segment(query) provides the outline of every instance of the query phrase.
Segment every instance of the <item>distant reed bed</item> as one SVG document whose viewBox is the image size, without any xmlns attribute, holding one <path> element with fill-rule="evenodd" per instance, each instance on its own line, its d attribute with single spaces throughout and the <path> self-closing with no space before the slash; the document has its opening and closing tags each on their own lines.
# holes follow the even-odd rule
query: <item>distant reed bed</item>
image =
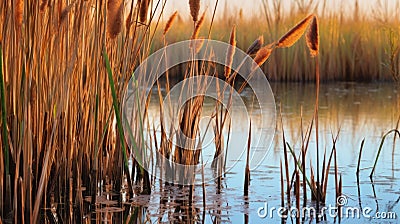
<svg viewBox="0 0 400 224">
<path fill-rule="evenodd" d="M 356 7 L 353 12 L 349 13 L 339 9 L 332 12 L 318 13 L 320 28 L 320 55 L 321 81 L 391 81 L 400 79 L 400 57 L 399 53 L 400 43 L 400 17 L 393 16 L 384 6 L 375 3 L 374 12 L 364 12 Z M 237 29 L 236 38 L 238 47 L 245 51 L 261 34 L 267 44 L 283 35 L 286 31 L 309 13 L 315 12 L 312 6 L 318 3 L 322 6 L 323 1 L 306 1 L 312 3 L 303 6 L 293 3 L 289 5 L 275 5 L 271 4 L 264 10 L 268 13 L 244 13 L 240 10 L 225 12 L 223 8 L 218 12 L 224 16 L 217 17 L 214 22 L 211 37 L 213 39 L 229 42 L 231 27 L 235 24 Z M 313 67 L 309 62 L 306 43 L 302 41 L 288 50 L 281 50 L 275 51 L 263 66 L 263 70 L 271 81 L 301 81 L 306 82 L 314 80 Z M 169 43 L 184 40 L 190 33 L 190 29 L 186 29 L 193 22 L 187 18 L 178 17 L 177 21 L 167 37 Z M 160 38 L 155 38 L 152 49 L 157 50 L 163 46 Z M 206 37 L 208 30 L 206 26 L 199 32 L 199 37 Z M 282 13 L 283 7 L 291 9 L 286 14 Z M 159 36 L 163 32 L 158 32 L 155 36 Z M 263 0 L 267 3 L 272 1 Z M 209 15 L 206 19 L 211 20 Z"/>
</svg>

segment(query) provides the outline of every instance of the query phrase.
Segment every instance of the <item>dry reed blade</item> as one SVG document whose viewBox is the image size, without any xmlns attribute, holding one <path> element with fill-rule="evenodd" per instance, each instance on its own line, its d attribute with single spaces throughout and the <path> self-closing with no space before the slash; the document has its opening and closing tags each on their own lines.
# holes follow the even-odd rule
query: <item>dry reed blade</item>
<svg viewBox="0 0 400 224">
<path fill-rule="evenodd" d="M 361 159 L 363 148 L 365 142 L 365 138 L 364 138 L 361 143 L 359 153 L 358 161 L 357 165 L 357 169 L 356 174 L 357 178 L 359 177 L 359 173 L 360 169 Z"/>
<path fill-rule="evenodd" d="M 317 17 L 314 16 L 312 20 L 309 28 L 306 35 L 306 42 L 309 49 L 312 57 L 316 57 L 319 53 L 319 30 L 318 21 Z"/>
<path fill-rule="evenodd" d="M 311 21 L 314 17 L 314 15 L 310 15 L 304 19 L 299 23 L 283 36 L 280 38 L 277 44 L 277 47 L 282 48 L 290 47 L 300 39 L 300 38 L 304 33 L 309 25 Z"/>
<path fill-rule="evenodd" d="M 108 37 L 112 39 L 116 38 L 121 31 L 122 29 L 122 21 L 123 9 L 124 5 L 122 0 L 108 0 L 107 5 L 107 29 Z"/>
<path fill-rule="evenodd" d="M 280 179 L 281 195 L 281 206 L 283 209 L 285 204 L 284 201 L 285 201 L 284 198 L 284 178 L 282 164 L 282 160 L 280 160 Z"/>
<path fill-rule="evenodd" d="M 300 208 L 300 180 L 301 182 L 299 172 L 300 171 L 296 170 L 296 182 L 295 187 L 296 203 L 296 207 L 297 211 L 296 218 L 296 223 L 300 224 L 300 216 L 301 218 L 300 213 L 301 209 Z"/>
<path fill-rule="evenodd" d="M 225 78 L 228 79 L 231 73 L 231 69 L 235 52 L 236 46 L 236 26 L 233 26 L 231 31 L 230 38 L 230 45 L 227 50 L 225 64 Z"/>
<path fill-rule="evenodd" d="M 262 35 L 258 37 L 249 47 L 246 51 L 247 54 L 250 55 L 256 54 L 261 48 L 264 43 L 264 39 Z"/>
<path fill-rule="evenodd" d="M 251 122 L 250 120 L 249 131 L 247 146 L 246 164 L 245 171 L 244 188 L 244 196 L 248 196 L 249 187 L 250 183 L 250 175 L 249 158 L 250 154 L 251 136 Z"/>
<path fill-rule="evenodd" d="M 200 0 L 189 0 L 190 13 L 192 17 L 192 19 L 195 23 L 198 20 L 198 16 L 200 8 Z"/>
<path fill-rule="evenodd" d="M 291 189 L 290 185 L 289 168 L 287 150 L 286 141 L 284 129 L 283 123 L 282 112 L 282 105 L 280 105 L 280 109 L 279 114 L 280 112 L 280 118 L 282 133 L 282 138 L 284 150 L 284 161 L 286 177 L 287 189 L 287 201 L 290 208 L 290 187 Z M 294 158 L 296 158 L 295 155 Z"/>
<path fill-rule="evenodd" d="M 400 138 L 400 131 L 396 129 L 393 129 L 388 132 L 383 136 L 379 146 L 377 154 L 375 159 L 374 164 L 369 177 L 372 179 L 372 177 L 374 173 L 378 160 L 379 157 L 383 147 L 383 145 L 387 136 L 392 133 L 397 134 Z"/>
<path fill-rule="evenodd" d="M 170 29 L 172 26 L 172 25 L 178 14 L 178 11 L 175 11 L 169 18 L 165 26 L 163 33 L 163 35 L 167 35 L 166 34 Z"/>
</svg>

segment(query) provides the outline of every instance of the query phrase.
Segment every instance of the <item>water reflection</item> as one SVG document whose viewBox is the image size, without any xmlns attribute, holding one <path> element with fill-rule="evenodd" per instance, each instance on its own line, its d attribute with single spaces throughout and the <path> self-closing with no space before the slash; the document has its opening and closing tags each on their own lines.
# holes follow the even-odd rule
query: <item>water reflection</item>
<svg viewBox="0 0 400 224">
<path fill-rule="evenodd" d="M 391 129 L 395 128 L 400 115 L 400 95 L 398 87 L 392 83 L 375 84 L 339 83 L 339 84 L 321 84 L 320 111 L 319 117 L 320 129 L 320 149 L 331 149 L 333 145 L 331 136 L 341 130 L 336 144 L 339 171 L 343 181 L 343 193 L 348 199 L 348 203 L 343 207 L 373 208 L 373 213 L 379 211 L 395 212 L 400 216 L 400 176 L 399 143 L 392 137 L 388 137 L 384 144 L 373 181 L 368 178 L 382 135 Z M 267 203 L 269 207 L 279 207 L 281 203 L 280 176 L 279 162 L 282 157 L 282 129 L 278 127 L 273 146 L 263 163 L 251 171 L 251 183 L 248 197 L 243 197 L 243 189 L 245 157 L 237 158 L 238 163 L 220 178 L 205 184 L 193 187 L 193 195 L 190 195 L 190 187 L 174 186 L 155 179 L 152 184 L 153 188 L 151 196 L 132 196 L 118 206 L 101 203 L 103 207 L 95 211 L 96 219 L 118 224 L 123 220 L 134 223 L 156 222 L 161 223 L 243 223 L 298 222 L 307 223 L 316 221 L 312 216 L 300 219 L 281 219 L 276 213 L 269 214 L 264 220 L 257 215 L 257 209 Z M 314 108 L 315 86 L 311 84 L 290 84 L 272 83 L 271 86 L 275 95 L 277 105 L 281 105 L 284 129 L 287 141 L 299 152 L 301 145 L 301 131 L 305 132 L 312 118 Z M 253 99 L 252 91 L 246 89 L 242 94 L 252 120 L 253 130 L 260 131 L 263 127 L 256 126 L 260 117 L 258 108 Z M 374 223 L 395 222 L 399 220 L 386 220 L 361 217 L 357 219 L 344 217 L 340 220 L 325 214 L 326 223 L 336 223 L 342 221 L 349 223 L 370 222 Z M 149 106 L 149 120 L 158 126 L 159 106 L 156 97 Z M 334 179 L 332 175 L 328 181 L 327 205 L 336 203 Z M 365 143 L 360 162 L 360 174 L 356 176 L 360 145 L 365 137 Z M 315 155 L 315 142 L 312 134 L 308 155 Z M 212 110 L 214 103 L 206 101 L 204 111 Z M 212 148 L 203 151 L 205 157 L 213 155 Z M 233 131 L 242 135 L 246 124 L 240 124 L 244 127 Z M 300 107 L 303 111 L 303 130 L 301 130 Z M 233 139 L 228 150 L 234 150 L 235 144 Z M 315 165 L 315 156 L 306 160 Z M 122 209 L 113 212 L 109 207 Z M 329 174 L 335 174 L 332 165 Z M 112 200 L 122 202 L 119 197 Z M 314 206 L 309 200 L 307 206 Z M 293 160 L 289 169 L 293 170 Z M 293 197 L 290 204 L 295 205 Z M 197 174 L 196 178 L 201 178 L 201 174 Z"/>
</svg>

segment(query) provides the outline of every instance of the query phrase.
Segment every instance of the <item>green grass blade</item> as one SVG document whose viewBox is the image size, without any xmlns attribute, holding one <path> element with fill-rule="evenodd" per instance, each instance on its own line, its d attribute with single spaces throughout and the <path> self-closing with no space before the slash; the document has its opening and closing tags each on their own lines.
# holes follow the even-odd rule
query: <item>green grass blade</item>
<svg viewBox="0 0 400 224">
<path fill-rule="evenodd" d="M 6 99 L 5 90 L 5 84 L 3 74 L 3 60 L 2 51 L 2 47 L 0 44 L 0 88 L 1 108 L 2 129 L 2 140 L 4 152 L 4 158 L 5 174 L 8 175 L 9 173 L 9 157 L 8 153 L 9 149 L 7 133 L 7 123 L 6 115 L 7 117 L 6 106 L 6 102 L 5 97 Z"/>
<path fill-rule="evenodd" d="M 129 171 L 128 162 L 125 141 L 122 123 L 120 114 L 119 109 L 119 104 L 117 98 L 114 81 L 112 76 L 112 72 L 108 56 L 105 50 L 104 49 L 103 55 L 107 72 L 111 90 L 115 115 L 117 120 L 117 124 L 119 135 L 119 136 L 121 143 L 122 150 L 124 161 L 124 165 L 127 171 L 128 169 Z"/>
</svg>

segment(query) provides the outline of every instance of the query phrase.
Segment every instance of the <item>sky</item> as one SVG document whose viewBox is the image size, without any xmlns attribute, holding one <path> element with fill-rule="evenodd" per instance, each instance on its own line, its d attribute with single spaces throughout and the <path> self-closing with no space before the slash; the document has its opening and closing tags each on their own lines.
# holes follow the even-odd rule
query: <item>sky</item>
<svg viewBox="0 0 400 224">
<path fill-rule="evenodd" d="M 222 16 L 226 8 L 230 12 L 238 12 L 241 8 L 244 15 L 260 15 L 262 12 L 262 3 L 265 2 L 271 3 L 278 0 L 219 0 L 217 10 L 217 15 Z M 382 6 L 388 5 L 384 7 L 382 9 L 386 8 L 391 11 L 396 10 L 394 9 L 400 10 L 398 6 L 400 1 L 400 0 L 358 0 L 360 9 L 365 12 L 369 13 L 377 9 L 380 1 Z M 189 16 L 189 8 L 188 4 L 189 0 L 167 0 L 166 9 L 165 15 L 170 15 L 173 11 L 178 10 L 179 14 L 184 17 Z M 356 0 L 326 0 L 326 8 L 329 10 L 339 10 L 341 9 L 345 11 L 348 10 L 353 11 Z M 211 13 L 213 11 L 216 1 L 217 0 L 201 0 L 201 11 L 207 8 L 207 11 Z M 282 2 L 283 9 L 289 10 L 291 5 L 295 5 L 297 1 L 303 1 L 301 0 L 281 0 Z M 318 2 L 321 7 L 324 0 L 314 0 L 314 2 Z M 311 0 L 302 0 L 308 2 Z"/>
</svg>

